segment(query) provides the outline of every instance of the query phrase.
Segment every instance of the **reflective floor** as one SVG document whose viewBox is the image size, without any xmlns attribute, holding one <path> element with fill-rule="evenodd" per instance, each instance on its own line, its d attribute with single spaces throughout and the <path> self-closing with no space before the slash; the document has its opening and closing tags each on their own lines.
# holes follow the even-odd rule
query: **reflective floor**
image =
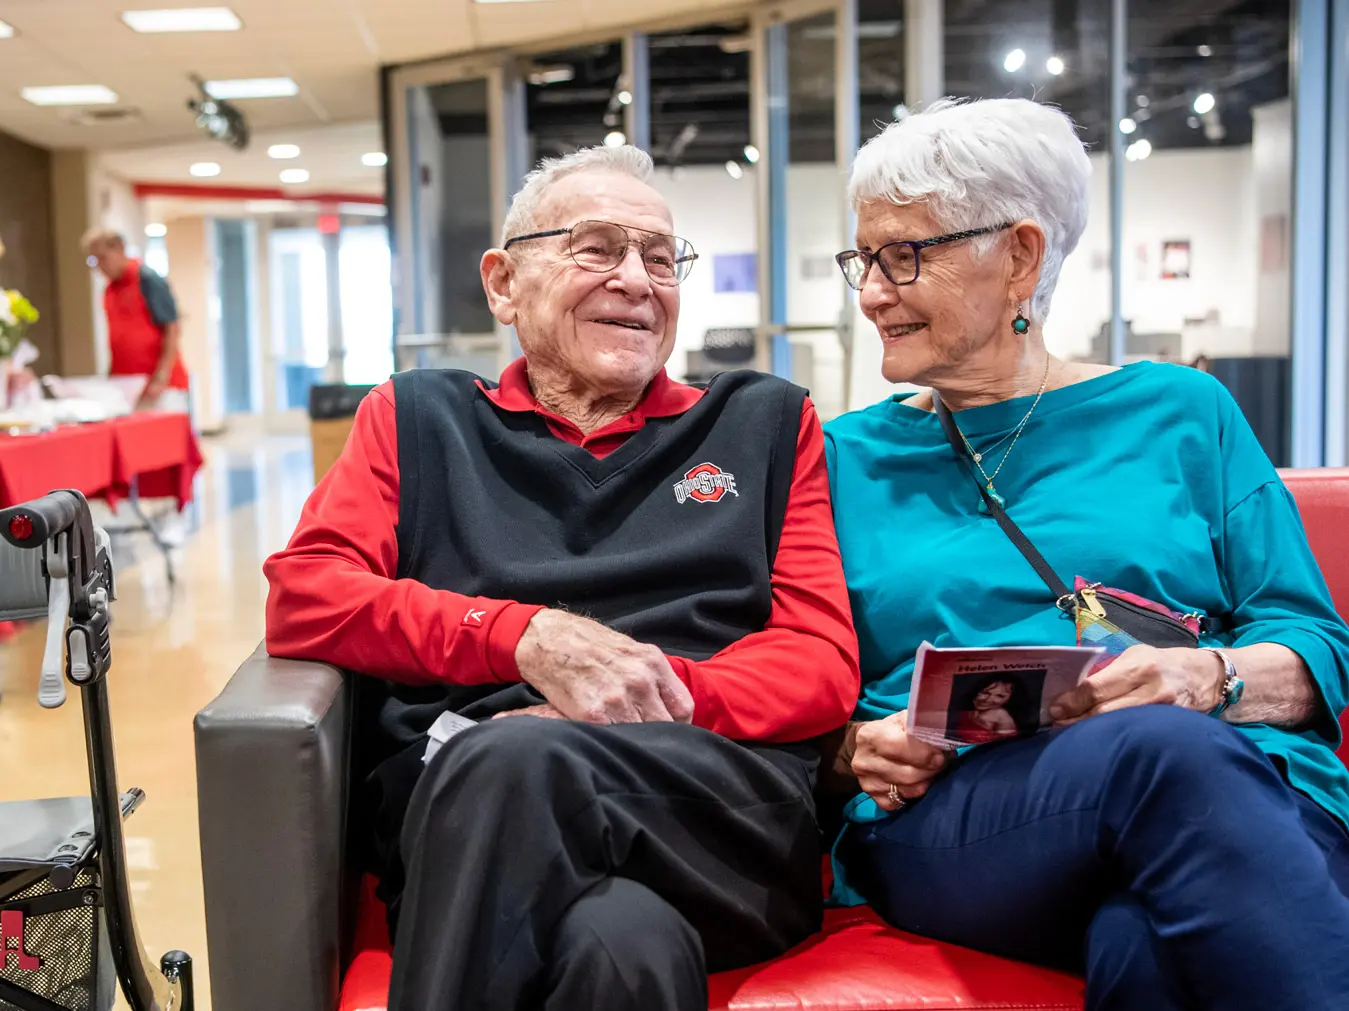
<svg viewBox="0 0 1349 1011">
<path fill-rule="evenodd" d="M 176 555 L 178 582 L 170 587 L 163 558 L 144 533 L 113 538 L 119 597 L 113 607 L 113 668 L 109 678 L 120 785 L 144 788 L 148 801 L 127 821 L 128 852 L 141 937 L 156 964 L 161 953 L 178 947 L 191 953 L 196 964 L 198 1008 L 210 1009 L 198 839 L 192 718 L 221 688 L 262 637 L 265 589 L 260 562 L 287 540 L 313 482 L 307 438 L 275 437 L 261 440 L 218 440 L 203 445 L 208 460 L 198 479 L 190 533 Z M 0 644 L 0 800 L 88 794 L 88 787 L 78 698 L 56 711 L 42 710 L 35 701 L 45 627 L 38 622 L 21 628 Z"/>
</svg>

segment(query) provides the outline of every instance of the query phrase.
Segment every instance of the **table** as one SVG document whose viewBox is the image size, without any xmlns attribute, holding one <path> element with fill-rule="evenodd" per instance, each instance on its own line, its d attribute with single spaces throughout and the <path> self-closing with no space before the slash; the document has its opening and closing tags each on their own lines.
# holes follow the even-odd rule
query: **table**
<svg viewBox="0 0 1349 1011">
<path fill-rule="evenodd" d="M 114 504 L 128 498 L 145 531 L 150 533 L 169 562 L 170 579 L 173 573 L 168 547 L 139 507 L 139 498 L 175 498 L 179 510 L 191 500 L 193 479 L 203 460 L 188 414 L 140 412 L 108 421 L 64 427 L 34 435 L 0 436 L 0 509 L 39 497 L 54 489 L 70 488 Z"/>
</svg>

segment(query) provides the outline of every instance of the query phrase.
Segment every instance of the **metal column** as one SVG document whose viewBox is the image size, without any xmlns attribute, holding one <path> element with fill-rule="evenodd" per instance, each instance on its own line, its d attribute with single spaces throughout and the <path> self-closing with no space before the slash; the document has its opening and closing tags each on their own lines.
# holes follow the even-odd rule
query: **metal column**
<svg viewBox="0 0 1349 1011">
<path fill-rule="evenodd" d="M 1290 460 L 1292 467 L 1317 467 L 1325 463 L 1326 379 L 1327 205 L 1330 0 L 1298 0 L 1293 33 L 1294 147 L 1291 285 L 1291 433 Z"/>
<path fill-rule="evenodd" d="M 1328 125 L 1328 164 L 1326 260 L 1327 266 L 1325 368 L 1325 465 L 1341 467 L 1349 463 L 1349 0 L 1333 0 L 1331 11 Z"/>
<path fill-rule="evenodd" d="M 905 82 L 904 103 L 909 109 L 918 110 L 944 97 L 945 92 L 944 69 L 944 0 L 905 0 L 903 26 L 905 45 Z"/>
<path fill-rule="evenodd" d="M 1111 0 L 1110 68 L 1110 216 L 1111 298 L 1109 360 L 1111 365 L 1123 365 L 1127 353 L 1125 323 L 1122 310 L 1123 232 L 1125 152 L 1124 136 L 1118 127 L 1127 110 L 1127 0 Z"/>
<path fill-rule="evenodd" d="M 789 123 L 790 119 L 788 70 L 787 24 L 778 23 L 766 30 L 768 144 L 766 181 L 768 186 L 769 240 L 768 251 L 770 320 L 777 329 L 787 324 L 788 247 L 786 222 L 788 213 L 787 178 L 790 155 Z M 773 374 L 784 377 L 791 376 L 791 353 L 789 337 L 785 332 L 774 332 L 771 338 L 770 369 Z"/>
<path fill-rule="evenodd" d="M 629 33 L 624 40 L 623 47 L 624 81 L 632 100 L 624 107 L 624 131 L 630 144 L 647 151 L 651 151 L 650 116 L 651 103 L 649 42 L 646 33 Z"/>
</svg>

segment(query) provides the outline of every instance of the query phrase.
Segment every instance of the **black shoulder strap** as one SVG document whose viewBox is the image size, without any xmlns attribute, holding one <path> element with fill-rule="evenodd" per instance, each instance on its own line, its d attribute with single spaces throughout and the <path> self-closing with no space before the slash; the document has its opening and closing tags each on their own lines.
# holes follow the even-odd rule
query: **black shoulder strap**
<svg viewBox="0 0 1349 1011">
<path fill-rule="evenodd" d="M 1003 531 L 1023 555 L 1059 601 L 1072 596 L 1072 592 L 991 494 L 975 472 L 969 456 L 969 451 L 961 437 L 953 417 L 935 389 L 932 393 L 935 411 L 950 444 L 966 469 L 972 476 L 988 509 Z"/>
</svg>

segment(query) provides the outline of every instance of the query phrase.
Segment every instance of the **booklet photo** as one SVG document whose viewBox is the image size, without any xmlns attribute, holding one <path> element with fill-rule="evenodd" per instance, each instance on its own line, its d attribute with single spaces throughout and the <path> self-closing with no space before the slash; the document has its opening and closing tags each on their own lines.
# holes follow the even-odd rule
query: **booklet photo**
<svg viewBox="0 0 1349 1011">
<path fill-rule="evenodd" d="M 908 707 L 908 732 L 916 738 L 941 747 L 959 747 L 1030 735 L 1053 725 L 1047 711 L 1054 700 L 1080 683 L 1103 652 L 1101 648 L 1076 647 L 937 648 L 924 641 L 918 651 Z"/>
</svg>

